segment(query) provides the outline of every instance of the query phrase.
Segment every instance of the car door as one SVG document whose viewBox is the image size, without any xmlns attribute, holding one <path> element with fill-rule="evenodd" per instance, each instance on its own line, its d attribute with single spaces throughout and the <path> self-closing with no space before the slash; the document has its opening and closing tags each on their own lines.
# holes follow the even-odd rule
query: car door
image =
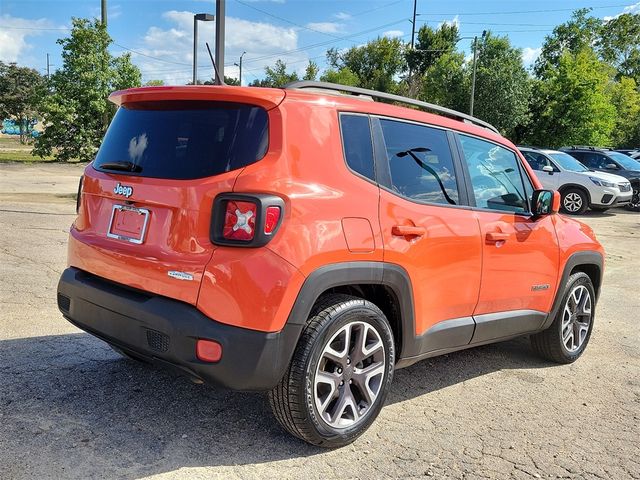
<svg viewBox="0 0 640 480">
<path fill-rule="evenodd" d="M 473 211 L 466 205 L 466 194 L 460 172 L 459 158 L 452 153 L 453 134 L 441 128 L 391 119 L 374 117 L 373 122 L 376 141 L 377 169 L 381 190 L 379 210 L 384 246 L 384 261 L 402 266 L 407 272 L 411 282 L 415 314 L 415 336 L 420 336 L 429 331 L 453 332 L 457 334 L 439 336 L 436 347 L 445 348 L 466 345 L 470 340 L 475 326 L 471 317 L 479 296 L 482 248 L 478 223 Z M 422 351 L 432 349 L 428 342 L 423 342 Z"/>
<path fill-rule="evenodd" d="M 536 219 L 530 215 L 530 201 L 533 185 L 515 152 L 495 143 L 476 137 L 460 134 L 457 137 L 468 175 L 470 201 L 475 205 L 481 233 L 483 253 L 482 278 L 478 302 L 473 314 L 477 325 L 472 341 L 476 343 L 534 330 L 541 325 L 550 309 L 556 287 L 559 258 L 559 253 L 552 215 Z"/>
</svg>

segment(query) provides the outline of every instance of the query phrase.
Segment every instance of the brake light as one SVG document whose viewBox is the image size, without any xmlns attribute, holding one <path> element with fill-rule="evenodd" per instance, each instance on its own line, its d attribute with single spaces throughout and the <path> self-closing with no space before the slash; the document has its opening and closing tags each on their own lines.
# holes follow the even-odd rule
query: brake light
<svg viewBox="0 0 640 480">
<path fill-rule="evenodd" d="M 211 242 L 218 245 L 223 245 L 245 247 L 260 247 L 266 245 L 276 233 L 282 222 L 284 214 L 284 201 L 280 196 L 257 193 L 243 194 L 229 193 L 221 193 L 214 200 L 212 211 L 210 235 Z"/>
<path fill-rule="evenodd" d="M 255 235 L 255 225 L 257 214 L 257 206 L 255 203 L 242 201 L 229 201 L 226 203 L 225 220 L 223 231 L 223 237 L 228 240 L 235 240 L 252 241 Z"/>
<path fill-rule="evenodd" d="M 271 235 L 274 231 L 278 225 L 281 213 L 281 210 L 279 206 L 270 206 L 266 208 L 264 230 L 265 235 Z"/>
</svg>

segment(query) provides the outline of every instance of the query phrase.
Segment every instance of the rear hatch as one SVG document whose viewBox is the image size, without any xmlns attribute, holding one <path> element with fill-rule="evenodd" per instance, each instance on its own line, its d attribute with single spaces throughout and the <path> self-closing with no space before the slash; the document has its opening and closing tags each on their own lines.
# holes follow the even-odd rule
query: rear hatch
<svg viewBox="0 0 640 480">
<path fill-rule="evenodd" d="M 277 105 L 285 95 L 280 91 L 267 91 L 259 99 L 231 87 L 181 87 L 168 89 L 139 89 L 118 93 L 114 98 L 120 105 L 95 159 L 85 170 L 79 213 L 71 233 L 69 261 L 71 265 L 115 282 L 195 304 L 204 269 L 215 249 L 209 238 L 213 199 L 219 193 L 232 191 L 236 179 L 244 166 L 260 160 L 267 152 L 269 141 L 268 108 Z"/>
</svg>

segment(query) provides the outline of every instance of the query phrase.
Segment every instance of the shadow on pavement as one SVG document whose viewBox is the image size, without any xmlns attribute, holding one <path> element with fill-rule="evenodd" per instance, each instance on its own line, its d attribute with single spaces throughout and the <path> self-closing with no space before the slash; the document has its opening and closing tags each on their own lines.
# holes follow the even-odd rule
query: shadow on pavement
<svg viewBox="0 0 640 480">
<path fill-rule="evenodd" d="M 187 379 L 152 366 L 122 359 L 105 344 L 86 333 L 0 341 L 0 421 L 0 478 L 55 476 L 86 478 L 100 476 L 132 478 L 173 471 L 182 467 L 252 464 L 320 454 L 323 450 L 306 445 L 281 430 L 270 412 L 264 394 L 234 392 L 212 386 L 191 384 Z M 397 372 L 387 404 L 403 401 L 498 370 L 550 367 L 533 355 L 525 338 L 495 345 L 481 347 L 424 361 Z"/>
</svg>

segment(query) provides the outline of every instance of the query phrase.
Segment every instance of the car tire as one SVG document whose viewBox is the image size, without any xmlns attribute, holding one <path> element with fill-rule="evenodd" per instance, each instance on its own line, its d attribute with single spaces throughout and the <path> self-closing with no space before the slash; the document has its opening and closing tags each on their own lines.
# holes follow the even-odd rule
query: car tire
<svg viewBox="0 0 640 480">
<path fill-rule="evenodd" d="M 331 294 L 321 298 L 313 308 L 294 353 L 290 366 L 277 386 L 268 393 L 268 400 L 274 415 L 283 428 L 293 435 L 313 445 L 329 448 L 336 448 L 349 444 L 368 429 L 380 412 L 390 387 L 394 371 L 395 349 L 392 330 L 383 312 L 374 304 L 364 299 L 342 294 Z"/>
<path fill-rule="evenodd" d="M 593 211 L 601 213 L 604 212 L 608 211 L 610 207 L 604 207 L 592 206 L 589 208 Z"/>
<path fill-rule="evenodd" d="M 543 331 L 530 337 L 532 348 L 537 354 L 546 359 L 561 364 L 567 364 L 572 363 L 582 355 L 589 341 L 594 324 L 595 302 L 595 291 L 589 276 L 581 271 L 571 275 L 566 284 L 560 308 L 550 327 Z"/>
<path fill-rule="evenodd" d="M 589 206 L 589 200 L 585 192 L 577 188 L 568 188 L 562 192 L 561 205 L 561 210 L 565 213 L 572 215 L 580 215 L 585 213 Z"/>
<path fill-rule="evenodd" d="M 640 187 L 636 187 L 633 189 L 633 193 L 632 198 L 630 203 L 626 205 L 627 209 L 633 211 L 640 211 Z"/>
</svg>

